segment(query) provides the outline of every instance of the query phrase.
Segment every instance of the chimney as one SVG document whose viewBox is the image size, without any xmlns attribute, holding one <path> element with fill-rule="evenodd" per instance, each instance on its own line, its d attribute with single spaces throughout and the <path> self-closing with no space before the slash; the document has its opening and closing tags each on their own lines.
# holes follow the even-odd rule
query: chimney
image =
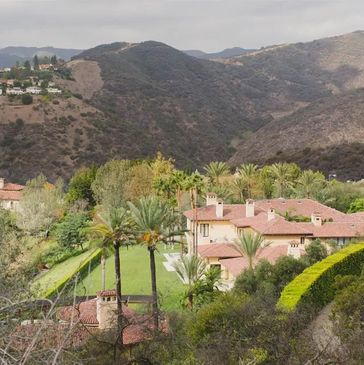
<svg viewBox="0 0 364 365">
<path fill-rule="evenodd" d="M 255 213 L 255 204 L 253 200 L 252 199 L 248 199 L 246 202 L 246 217 L 254 217 Z"/>
<path fill-rule="evenodd" d="M 109 329 L 114 327 L 117 317 L 116 311 L 117 311 L 116 295 L 112 293 L 109 295 L 104 295 L 97 293 L 96 305 L 97 319 L 99 323 L 99 329 Z"/>
<path fill-rule="evenodd" d="M 217 195 L 214 193 L 213 193 L 209 192 L 211 193 L 207 193 L 206 198 L 206 206 L 212 205 L 216 205 L 217 203 Z"/>
<path fill-rule="evenodd" d="M 268 221 L 270 221 L 274 219 L 275 217 L 275 209 L 273 208 L 269 208 L 267 216 L 268 216 Z"/>
<path fill-rule="evenodd" d="M 298 242 L 294 241 L 291 241 L 289 246 L 288 247 L 288 255 L 289 255 L 295 258 L 295 259 L 299 259 L 301 255 L 301 252 L 298 246 Z"/>
<path fill-rule="evenodd" d="M 4 178 L 0 178 L 0 190 L 2 190 L 4 188 L 5 184 L 5 179 Z"/>
<path fill-rule="evenodd" d="M 322 218 L 320 213 L 312 213 L 311 218 L 311 222 L 316 226 L 322 226 Z"/>
<path fill-rule="evenodd" d="M 216 215 L 218 218 L 222 218 L 223 216 L 223 211 L 224 205 L 222 200 L 220 199 L 219 199 L 216 204 Z"/>
</svg>

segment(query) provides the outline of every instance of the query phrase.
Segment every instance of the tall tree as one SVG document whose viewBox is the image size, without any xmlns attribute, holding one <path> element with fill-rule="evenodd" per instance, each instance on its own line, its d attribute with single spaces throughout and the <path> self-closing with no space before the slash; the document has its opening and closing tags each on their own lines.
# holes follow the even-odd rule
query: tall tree
<svg viewBox="0 0 364 365">
<path fill-rule="evenodd" d="M 205 184 L 203 176 L 196 172 L 190 175 L 185 181 L 185 190 L 189 192 L 190 201 L 191 207 L 194 211 L 194 218 L 192 221 L 191 231 L 193 239 L 193 247 L 192 247 L 194 254 L 197 254 L 197 248 L 198 244 L 197 239 L 198 239 L 197 230 L 198 225 L 197 222 L 197 212 L 198 196 L 201 191 L 205 188 Z"/>
<path fill-rule="evenodd" d="M 105 253 L 109 247 L 113 247 L 114 253 L 114 263 L 116 282 L 117 312 L 117 342 L 121 348 L 123 344 L 123 336 L 124 324 L 121 294 L 122 296 L 121 285 L 120 251 L 121 246 L 129 244 L 131 242 L 133 235 L 133 223 L 127 210 L 123 208 L 111 208 L 111 209 L 98 215 L 94 225 L 88 228 L 88 232 L 100 236 L 102 240 L 100 245 Z"/>
<path fill-rule="evenodd" d="M 318 191 L 324 187 L 325 183 L 325 178 L 323 174 L 319 172 L 315 172 L 311 170 L 304 170 L 297 180 L 297 184 L 296 191 L 297 195 L 304 198 L 312 198 Z"/>
<path fill-rule="evenodd" d="M 69 183 L 68 187 L 68 191 L 66 195 L 66 200 L 70 203 L 74 203 L 81 200 L 86 202 L 91 207 L 95 205 L 95 200 L 93 192 L 91 187 L 96 177 L 97 168 L 93 164 L 93 166 L 86 168 L 82 168 L 76 171 L 72 177 Z"/>
<path fill-rule="evenodd" d="M 63 181 L 58 181 L 55 185 L 48 183 L 44 175 L 40 175 L 37 177 L 27 182 L 26 186 L 23 192 L 17 217 L 17 225 L 22 229 L 28 232 L 38 234 L 43 231 L 47 232 L 53 223 L 63 215 L 64 210 Z"/>
<path fill-rule="evenodd" d="M 260 249 L 266 247 L 271 243 L 265 241 L 264 237 L 260 233 L 256 233 L 245 232 L 235 240 L 235 242 L 242 255 L 248 259 L 249 269 L 253 269 L 253 264 L 256 257 Z"/>
<path fill-rule="evenodd" d="M 253 191 L 257 184 L 257 176 L 258 166 L 254 164 L 250 163 L 246 164 L 244 164 L 239 167 L 238 172 L 238 176 L 241 180 L 242 185 L 245 191 L 245 196 L 247 199 L 251 199 L 253 194 Z"/>
<path fill-rule="evenodd" d="M 204 169 L 206 172 L 206 176 L 208 176 L 212 184 L 216 184 L 219 185 L 221 181 L 221 178 L 226 176 L 229 175 L 230 170 L 229 166 L 226 162 L 222 162 L 214 161 L 205 166 Z"/>
<path fill-rule="evenodd" d="M 180 236 L 184 232 L 176 228 L 176 217 L 173 213 L 172 215 L 170 206 L 156 197 L 152 196 L 150 197 L 142 198 L 134 205 L 133 203 L 129 202 L 130 211 L 134 222 L 136 226 L 136 232 L 138 240 L 147 247 L 150 258 L 150 266 L 153 302 L 153 312 L 155 327 L 159 328 L 159 314 L 157 288 L 155 257 L 155 252 L 157 248 L 157 245 L 162 243 L 167 244 L 176 236 Z"/>
<path fill-rule="evenodd" d="M 285 163 L 276 163 L 271 166 L 271 173 L 274 179 L 274 184 L 276 192 L 277 197 L 287 198 L 291 189 L 293 186 L 292 178 L 293 180 L 292 171 L 289 164 Z"/>
<path fill-rule="evenodd" d="M 27 60 L 24 62 L 24 66 L 27 71 L 30 71 L 31 70 L 31 66 L 29 60 Z"/>
<path fill-rule="evenodd" d="M 36 54 L 33 58 L 33 64 L 34 70 L 37 70 L 35 71 L 39 70 L 39 59 L 37 55 Z"/>
<path fill-rule="evenodd" d="M 123 205 L 128 199 L 129 186 L 131 175 L 131 169 L 132 165 L 130 160 L 112 160 L 98 168 L 95 178 L 91 186 L 95 199 L 97 203 L 103 205 L 106 209 L 117 208 Z"/>
<path fill-rule="evenodd" d="M 50 63 L 55 66 L 56 65 L 57 65 L 58 60 L 57 62 L 57 57 L 58 56 L 54 55 L 50 58 Z"/>
</svg>

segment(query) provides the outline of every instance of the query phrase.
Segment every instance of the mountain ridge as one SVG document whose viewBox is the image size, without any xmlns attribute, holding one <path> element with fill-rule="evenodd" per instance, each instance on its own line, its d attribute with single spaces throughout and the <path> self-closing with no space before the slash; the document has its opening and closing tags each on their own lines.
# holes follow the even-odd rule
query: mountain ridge
<svg viewBox="0 0 364 365">
<path fill-rule="evenodd" d="M 352 146 L 360 144 L 360 133 L 353 132 L 353 138 L 344 142 L 337 137 L 323 147 L 312 142 L 323 140 L 334 131 L 338 136 L 346 130 L 357 131 L 362 108 L 360 88 L 364 87 L 364 32 L 357 32 L 337 37 L 327 38 L 306 43 L 274 46 L 219 62 L 192 57 L 174 48 L 157 41 L 149 41 L 138 43 L 117 42 L 98 46 L 80 53 L 65 65 L 70 69 L 73 79 L 56 79 L 57 83 L 64 89 L 82 98 L 81 104 L 70 98 L 69 106 L 78 112 L 71 116 L 71 124 L 63 129 L 68 148 L 63 148 L 60 138 L 53 141 L 48 148 L 51 135 L 60 135 L 59 118 L 68 118 L 67 108 L 61 110 L 45 107 L 48 111 L 43 120 L 35 120 L 36 113 L 28 113 L 23 127 L 14 134 L 15 115 L 24 107 L 17 105 L 12 112 L 0 113 L 0 148 L 3 158 L 0 164 L 0 174 L 22 179 L 29 177 L 32 167 L 31 160 L 37 159 L 37 172 L 43 168 L 53 178 L 70 176 L 73 169 L 88 163 L 101 163 L 110 158 L 151 158 L 157 151 L 176 159 L 178 167 L 198 168 L 213 160 L 229 160 L 234 166 L 251 159 L 261 164 L 269 160 L 295 160 L 307 168 L 317 166 L 315 151 L 320 151 L 321 160 L 328 154 L 328 163 L 324 167 L 325 171 L 335 168 L 344 179 L 357 169 L 357 162 L 346 157 L 346 166 L 335 166 L 338 145 L 357 156 Z M 354 106 L 361 111 L 347 118 L 347 123 L 332 122 L 324 116 L 332 109 L 339 110 L 342 103 L 349 110 Z M 318 118 L 321 129 L 316 133 L 309 123 L 308 133 L 299 132 L 298 125 L 305 126 L 305 117 L 311 123 Z M 47 148 L 52 149 L 52 156 L 57 159 L 58 168 L 47 159 Z M 22 146 L 33 146 L 38 141 L 42 147 L 42 154 Z M 287 145 L 291 135 L 296 135 L 303 140 Z M 282 138 L 278 149 L 270 144 L 271 140 Z M 303 156 L 311 148 L 308 162 Z M 93 112 L 83 112 L 91 107 Z M 331 105 L 325 109 L 321 105 Z M 37 129 L 44 131 L 39 135 Z M 37 141 L 31 135 L 37 135 Z"/>
</svg>

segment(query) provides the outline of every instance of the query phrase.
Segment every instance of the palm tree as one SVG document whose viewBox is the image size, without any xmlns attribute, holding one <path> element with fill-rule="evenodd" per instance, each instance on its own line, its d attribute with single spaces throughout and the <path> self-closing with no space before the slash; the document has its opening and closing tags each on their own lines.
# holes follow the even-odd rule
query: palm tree
<svg viewBox="0 0 364 365">
<path fill-rule="evenodd" d="M 173 266 L 177 274 L 180 278 L 187 286 L 187 290 L 186 295 L 188 303 L 188 307 L 191 309 L 193 308 L 194 286 L 196 282 L 202 278 L 205 273 L 206 269 L 206 262 L 200 258 L 196 255 L 183 255 L 180 260 L 175 262 Z"/>
<path fill-rule="evenodd" d="M 211 183 L 219 185 L 220 183 L 220 178 L 228 175 L 230 170 L 228 165 L 226 162 L 222 162 L 214 161 L 216 162 L 211 162 L 203 168 L 206 172 L 206 174 L 210 179 Z"/>
<path fill-rule="evenodd" d="M 176 201 L 178 210 L 179 209 L 181 209 L 182 203 L 182 194 L 185 189 L 185 182 L 187 178 L 187 176 L 184 172 L 179 170 L 175 170 L 172 174 L 169 179 L 169 183 L 175 193 Z"/>
<path fill-rule="evenodd" d="M 177 229 L 176 228 L 176 214 L 172 214 L 170 206 L 166 203 L 153 196 L 149 197 L 142 197 L 135 205 L 129 201 L 130 212 L 131 211 L 132 218 L 136 226 L 136 232 L 138 239 L 142 244 L 146 245 L 149 252 L 150 260 L 150 266 L 153 302 L 153 311 L 155 327 L 159 328 L 159 315 L 157 291 L 156 271 L 155 260 L 155 251 L 160 243 L 168 244 L 174 236 L 179 236 L 185 232 Z"/>
<path fill-rule="evenodd" d="M 133 223 L 126 209 L 122 208 L 111 208 L 109 211 L 98 214 L 98 221 L 92 226 L 88 228 L 88 232 L 92 233 L 102 238 L 102 241 L 100 245 L 105 251 L 113 246 L 114 254 L 115 273 L 116 281 L 117 313 L 117 342 L 121 347 L 123 344 L 123 332 L 124 326 L 121 293 L 121 280 L 120 257 L 120 247 L 131 242 L 133 229 Z"/>
<path fill-rule="evenodd" d="M 253 269 L 253 262 L 257 255 L 258 251 L 262 248 L 266 247 L 271 243 L 267 242 L 265 243 L 264 237 L 260 233 L 256 233 L 245 232 L 235 240 L 236 245 L 242 254 L 244 256 L 248 259 L 249 269 Z"/>
<path fill-rule="evenodd" d="M 323 174 L 319 172 L 315 172 L 311 170 L 305 170 L 300 176 L 297 181 L 297 188 L 296 190 L 298 194 L 299 195 L 305 198 L 310 198 L 319 190 L 323 187 L 325 182 L 325 178 Z"/>
<path fill-rule="evenodd" d="M 198 246 L 197 237 L 197 225 L 198 227 L 197 220 L 197 208 L 198 194 L 203 190 L 205 186 L 205 182 L 203 176 L 196 171 L 185 179 L 185 190 L 189 192 L 191 208 L 194 212 L 194 219 L 192 220 L 192 224 L 191 228 L 193 240 L 193 249 L 194 253 L 197 253 L 197 244 Z"/>
<path fill-rule="evenodd" d="M 285 163 L 276 163 L 271 166 L 271 172 L 273 176 L 274 180 L 274 184 L 276 189 L 277 196 L 280 197 L 285 197 L 287 196 L 289 191 L 292 187 L 293 182 L 292 181 L 292 174 L 291 169 L 289 164 Z"/>
<path fill-rule="evenodd" d="M 254 164 L 250 163 L 246 164 L 241 165 L 237 172 L 238 172 L 238 178 L 240 179 L 246 193 L 246 198 L 248 199 L 252 198 L 252 193 L 255 186 L 257 182 L 257 176 L 258 166 Z"/>
</svg>

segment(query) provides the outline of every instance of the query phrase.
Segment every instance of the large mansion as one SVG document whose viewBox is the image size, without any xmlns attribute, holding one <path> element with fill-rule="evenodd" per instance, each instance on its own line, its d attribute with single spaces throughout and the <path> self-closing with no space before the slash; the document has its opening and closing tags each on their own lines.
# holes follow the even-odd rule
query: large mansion
<svg viewBox="0 0 364 365">
<path fill-rule="evenodd" d="M 352 239 L 364 237 L 364 213 L 345 214 L 311 199 L 274 199 L 257 201 L 249 200 L 244 204 L 226 204 L 213 193 L 208 193 L 206 199 L 206 206 L 184 212 L 187 219 L 187 241 L 189 253 L 197 252 L 200 256 L 206 259 L 209 265 L 216 265 L 221 268 L 222 278 L 230 281 L 235 279 L 247 266 L 247 260 L 241 254 L 234 243 L 234 240 L 245 232 L 260 233 L 270 245 L 260 250 L 257 260 L 264 258 L 273 263 L 279 257 L 283 255 L 291 255 L 297 258 L 303 253 L 305 246 L 315 239 L 319 239 L 325 243 L 332 241 L 342 245 Z"/>
</svg>

